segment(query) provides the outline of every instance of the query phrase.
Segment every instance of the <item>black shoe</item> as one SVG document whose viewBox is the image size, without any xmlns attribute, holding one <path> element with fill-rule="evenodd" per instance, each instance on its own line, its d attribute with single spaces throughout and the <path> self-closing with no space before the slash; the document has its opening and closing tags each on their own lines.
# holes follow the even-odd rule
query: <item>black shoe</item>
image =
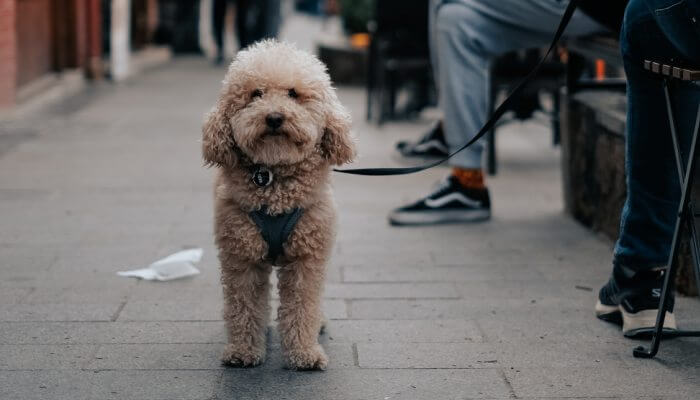
<svg viewBox="0 0 700 400">
<path fill-rule="evenodd" d="M 488 189 L 471 189 L 462 187 L 455 177 L 450 174 L 432 194 L 412 204 L 394 210 L 389 216 L 389 222 L 393 225 L 422 225 L 461 222 L 475 222 L 490 219 L 490 201 Z"/>
<path fill-rule="evenodd" d="M 440 158 L 446 157 L 449 153 L 448 147 L 444 137 L 444 133 L 442 127 L 442 123 L 436 123 L 423 137 L 416 142 L 400 141 L 396 144 L 396 148 L 402 156 L 407 157 Z"/>
<path fill-rule="evenodd" d="M 627 337 L 643 337 L 648 336 L 654 331 L 656 322 L 664 279 L 664 270 L 640 271 L 636 272 L 630 268 L 620 265 L 616 265 L 613 270 L 613 274 L 607 284 L 600 289 L 599 296 L 595 309 L 598 318 L 609 322 L 621 324 L 623 333 Z M 672 292 L 669 298 L 669 304 L 664 323 L 664 332 L 671 333 L 677 330 L 675 318 L 673 313 L 675 298 Z"/>
</svg>

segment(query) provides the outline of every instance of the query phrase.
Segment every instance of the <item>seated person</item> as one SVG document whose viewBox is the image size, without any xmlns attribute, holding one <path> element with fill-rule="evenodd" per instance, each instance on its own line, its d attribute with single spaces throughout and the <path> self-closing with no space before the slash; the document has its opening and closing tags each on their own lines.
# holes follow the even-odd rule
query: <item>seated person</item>
<svg viewBox="0 0 700 400">
<path fill-rule="evenodd" d="M 598 318 L 621 324 L 623 334 L 628 337 L 647 335 L 654 329 L 680 198 L 680 190 L 660 77 L 643 69 L 643 60 L 648 59 L 700 66 L 700 0 L 631 0 L 626 7 L 620 42 L 628 84 L 628 102 L 626 144 L 627 197 L 622 213 L 620 232 L 614 251 L 612 273 L 608 283 L 601 288 L 595 310 Z M 459 29 L 454 28 L 459 9 L 471 16 L 483 15 L 489 27 L 499 26 L 491 8 L 499 6 L 474 0 L 449 3 L 454 6 L 444 21 L 439 18 L 446 9 L 438 9 L 437 52 L 441 54 L 438 72 L 441 104 L 445 113 L 443 123 L 435 126 L 424 139 L 415 144 L 400 144 L 399 151 L 408 156 L 443 156 L 465 143 L 481 126 L 485 118 L 486 55 L 496 40 L 485 40 L 470 27 L 481 27 L 484 21 Z M 482 219 L 488 216 L 488 196 L 480 169 L 480 147 L 476 147 L 469 155 L 455 159 L 453 172 L 439 190 L 415 204 L 396 210 L 392 215 L 395 223 L 431 223 Z M 679 88 L 673 101 L 678 131 L 685 134 L 692 132 L 700 98 L 700 88 L 688 85 Z M 465 65 L 449 64 L 471 80 L 463 83 L 457 76 L 448 79 L 443 74 L 450 69 L 441 52 L 446 47 L 449 55 L 464 55 Z M 599 10 L 609 6 L 618 7 L 627 3 L 597 5 L 592 1 L 583 3 L 582 9 L 594 13 L 598 20 L 610 27 L 614 19 Z M 676 330 L 673 296 L 664 325 L 667 330 Z M 505 30 L 524 29 L 520 23 L 507 25 Z M 467 113 L 456 113 L 455 104 L 463 104 Z M 456 139 L 452 136 L 455 132 L 469 133 Z M 469 126 L 469 129 L 450 131 L 455 127 Z M 480 90 L 455 92 L 464 87 Z M 690 139 L 686 137 L 683 146 L 687 148 Z M 441 149 L 440 143 L 448 144 L 448 149 Z M 451 40 L 447 32 L 457 32 Z M 458 3 L 470 11 L 457 8 Z M 527 1 L 530 6 L 541 2 Z M 455 119 L 462 121 L 463 125 L 455 124 Z M 516 15 L 527 15 L 524 10 Z M 556 22 L 550 22 L 553 31 Z"/>
<path fill-rule="evenodd" d="M 620 42 L 628 84 L 627 96 L 626 153 L 627 197 L 622 211 L 620 233 L 614 251 L 612 276 L 607 284 L 601 288 L 595 310 L 599 318 L 622 324 L 623 334 L 628 337 L 650 334 L 654 327 L 659 305 L 665 270 L 668 260 L 681 195 L 675 161 L 672 139 L 670 135 L 661 77 L 643 69 L 645 59 L 661 62 L 670 62 L 700 66 L 700 0 L 631 0 L 626 10 Z M 700 101 L 700 87 L 687 84 L 674 91 L 676 97 L 672 99 L 676 116 L 676 125 L 680 134 L 688 135 L 693 130 Z M 664 325 L 666 330 L 674 330 L 676 326 L 672 299 Z M 690 143 L 690 137 L 683 137 L 680 148 L 687 149 Z"/>
<path fill-rule="evenodd" d="M 429 16 L 431 40 L 431 56 L 439 97 L 439 106 L 444 114 L 443 121 L 416 144 L 399 144 L 401 153 L 407 156 L 444 155 L 459 148 L 476 134 L 488 117 L 488 102 L 489 64 L 495 57 L 513 50 L 548 46 L 569 1 L 551 0 L 512 0 L 504 1 L 482 0 L 433 0 L 430 5 Z M 448 160 L 453 169 L 439 188 L 416 202 L 394 210 L 389 216 L 390 223 L 398 225 L 430 224 L 454 222 L 466 223 L 490 219 L 490 194 L 484 183 L 482 168 L 483 145 L 480 141 Z M 590 34 L 606 28 L 579 10 L 573 17 L 566 32 L 573 36 Z"/>
</svg>

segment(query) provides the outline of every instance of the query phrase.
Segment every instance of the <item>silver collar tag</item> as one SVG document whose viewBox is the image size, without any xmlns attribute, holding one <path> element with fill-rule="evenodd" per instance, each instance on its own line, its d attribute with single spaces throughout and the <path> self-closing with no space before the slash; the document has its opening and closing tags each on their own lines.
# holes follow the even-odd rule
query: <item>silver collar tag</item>
<svg viewBox="0 0 700 400">
<path fill-rule="evenodd" d="M 266 187 L 270 185 L 273 180 L 273 173 L 265 167 L 261 166 L 256 166 L 252 174 L 252 180 L 256 186 L 261 187 Z"/>
</svg>

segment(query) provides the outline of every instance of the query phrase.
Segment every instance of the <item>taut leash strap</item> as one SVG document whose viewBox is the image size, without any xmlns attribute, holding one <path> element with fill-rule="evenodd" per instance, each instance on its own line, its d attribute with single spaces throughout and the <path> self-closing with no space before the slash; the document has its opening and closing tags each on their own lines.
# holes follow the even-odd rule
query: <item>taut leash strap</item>
<svg viewBox="0 0 700 400">
<path fill-rule="evenodd" d="M 489 132 L 503 115 L 510 107 L 517 97 L 522 91 L 537 75 L 549 56 L 555 49 L 579 4 L 581 0 L 570 0 L 560 22 L 556 32 L 548 49 L 545 54 L 538 63 L 516 87 L 496 110 L 474 137 L 461 147 L 444 158 L 424 165 L 412 167 L 382 168 L 333 169 L 336 172 L 356 175 L 377 176 L 406 175 L 426 170 L 442 164 L 452 157 L 470 146 Z"/>
</svg>

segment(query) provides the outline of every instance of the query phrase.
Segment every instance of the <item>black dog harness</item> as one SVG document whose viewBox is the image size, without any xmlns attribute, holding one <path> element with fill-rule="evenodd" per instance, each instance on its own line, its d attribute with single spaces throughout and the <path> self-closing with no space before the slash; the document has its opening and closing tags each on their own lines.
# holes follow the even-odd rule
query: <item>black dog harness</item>
<svg viewBox="0 0 700 400">
<path fill-rule="evenodd" d="M 270 215 L 267 211 L 267 207 L 264 207 L 259 210 L 250 212 L 249 215 L 258 227 L 264 240 L 268 245 L 268 251 L 267 258 L 272 261 L 276 260 L 283 252 L 283 245 L 289 237 L 299 219 L 303 213 L 303 209 L 299 208 L 295 208 L 291 212 L 277 215 Z"/>
<path fill-rule="evenodd" d="M 258 227 L 264 240 L 268 245 L 268 250 L 267 259 L 274 262 L 283 252 L 283 245 L 287 240 L 303 213 L 303 209 L 296 208 L 287 213 L 276 215 L 269 215 L 267 206 L 262 206 L 260 210 L 252 211 L 248 214 Z M 272 182 L 273 178 L 272 172 L 261 166 L 254 166 L 251 168 L 252 180 L 258 187 L 266 187 Z"/>
</svg>

